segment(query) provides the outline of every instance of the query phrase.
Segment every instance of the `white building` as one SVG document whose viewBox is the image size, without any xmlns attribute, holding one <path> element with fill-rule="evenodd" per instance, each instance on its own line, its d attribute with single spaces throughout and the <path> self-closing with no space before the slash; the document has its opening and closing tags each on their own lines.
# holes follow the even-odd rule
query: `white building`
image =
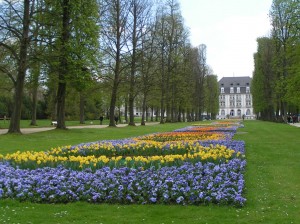
<svg viewBox="0 0 300 224">
<path fill-rule="evenodd" d="M 242 118 L 244 114 L 246 119 L 253 119 L 256 117 L 253 113 L 253 107 L 251 89 L 251 84 L 252 78 L 248 77 L 223 77 L 219 82 L 220 93 L 219 98 L 219 114 L 217 115 L 217 119 L 234 118 Z"/>
</svg>

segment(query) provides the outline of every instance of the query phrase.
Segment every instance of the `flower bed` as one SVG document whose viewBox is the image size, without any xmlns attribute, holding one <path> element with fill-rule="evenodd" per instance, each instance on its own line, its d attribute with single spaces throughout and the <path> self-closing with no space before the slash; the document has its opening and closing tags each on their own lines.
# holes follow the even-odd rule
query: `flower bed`
<svg viewBox="0 0 300 224">
<path fill-rule="evenodd" d="M 242 157 L 241 152 L 230 149 L 225 146 L 217 144 L 207 144 L 206 146 L 202 146 L 199 142 L 155 143 L 154 145 L 150 143 L 142 144 L 137 144 L 123 145 L 123 148 L 118 145 L 111 148 L 104 143 L 106 142 L 102 142 L 99 144 L 93 144 L 88 147 L 84 146 L 81 148 L 76 147 L 72 149 L 69 147 L 53 149 L 47 152 L 18 152 L 6 155 L 2 158 L 6 161 L 9 161 L 12 166 L 16 167 L 33 169 L 47 167 L 57 167 L 61 165 L 67 168 L 71 168 L 76 170 L 88 168 L 95 170 L 107 166 L 111 168 L 129 167 L 130 168 L 149 168 L 153 166 L 156 168 L 160 168 L 166 166 L 177 166 L 189 162 L 194 164 L 200 161 L 205 162 L 215 162 L 228 161 L 229 159 Z"/>
<path fill-rule="evenodd" d="M 197 126 L 193 126 L 188 128 L 166 133 L 159 133 L 143 136 L 137 138 L 114 141 L 102 141 L 71 146 L 60 147 L 44 152 L 19 152 L 0 157 L 0 198 L 12 198 L 35 202 L 47 202 L 52 203 L 78 201 L 117 203 L 135 203 L 144 204 L 148 203 L 181 204 L 206 204 L 211 203 L 243 206 L 246 200 L 243 196 L 244 182 L 243 173 L 245 168 L 244 145 L 243 141 L 231 141 L 236 129 L 232 128 L 222 132 L 211 129 L 204 130 Z"/>
</svg>

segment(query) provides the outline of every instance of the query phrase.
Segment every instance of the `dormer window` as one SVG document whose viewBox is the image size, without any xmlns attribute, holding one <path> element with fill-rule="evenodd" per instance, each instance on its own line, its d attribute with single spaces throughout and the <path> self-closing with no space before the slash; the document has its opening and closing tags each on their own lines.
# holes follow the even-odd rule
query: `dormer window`
<svg viewBox="0 0 300 224">
<path fill-rule="evenodd" d="M 234 93 L 234 88 L 232 87 L 230 87 L 230 93 Z"/>
<path fill-rule="evenodd" d="M 224 87 L 221 87 L 221 93 L 224 93 Z"/>
<path fill-rule="evenodd" d="M 240 93 L 240 87 L 237 87 L 237 93 Z"/>
<path fill-rule="evenodd" d="M 246 93 L 250 93 L 250 87 L 248 85 L 246 88 Z"/>
</svg>

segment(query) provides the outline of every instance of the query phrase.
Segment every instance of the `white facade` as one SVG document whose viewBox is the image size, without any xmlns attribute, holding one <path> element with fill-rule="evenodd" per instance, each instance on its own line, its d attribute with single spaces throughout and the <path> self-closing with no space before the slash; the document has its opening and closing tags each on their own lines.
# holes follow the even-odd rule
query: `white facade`
<svg viewBox="0 0 300 224">
<path fill-rule="evenodd" d="M 217 115 L 217 119 L 236 118 L 241 118 L 244 116 L 245 119 L 252 119 L 256 118 L 253 112 L 251 88 L 251 77 L 223 77 L 219 82 L 220 91 L 219 100 L 219 114 Z"/>
</svg>

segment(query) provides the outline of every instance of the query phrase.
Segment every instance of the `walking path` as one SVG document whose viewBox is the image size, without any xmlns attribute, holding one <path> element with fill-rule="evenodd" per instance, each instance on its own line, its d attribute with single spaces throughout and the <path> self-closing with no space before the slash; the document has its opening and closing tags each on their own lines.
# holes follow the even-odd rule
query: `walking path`
<svg viewBox="0 0 300 224">
<path fill-rule="evenodd" d="M 43 127 L 39 128 L 21 128 L 22 135 L 23 134 L 29 134 L 33 133 L 46 131 L 53 130 L 56 128 L 54 127 Z M 109 126 L 107 125 L 83 125 L 81 126 L 67 126 L 68 129 L 92 128 L 96 129 L 99 128 L 105 128 Z M 0 135 L 2 134 L 6 134 L 8 131 L 8 129 L 0 129 Z M 158 122 L 148 122 L 150 123 L 146 123 L 146 125 L 156 125 L 160 123 Z M 128 124 L 118 124 L 117 127 L 124 127 L 128 126 Z M 136 126 L 140 126 L 140 123 L 136 123 Z"/>
<path fill-rule="evenodd" d="M 290 123 L 290 125 L 298 127 L 300 127 L 300 123 Z"/>
</svg>

